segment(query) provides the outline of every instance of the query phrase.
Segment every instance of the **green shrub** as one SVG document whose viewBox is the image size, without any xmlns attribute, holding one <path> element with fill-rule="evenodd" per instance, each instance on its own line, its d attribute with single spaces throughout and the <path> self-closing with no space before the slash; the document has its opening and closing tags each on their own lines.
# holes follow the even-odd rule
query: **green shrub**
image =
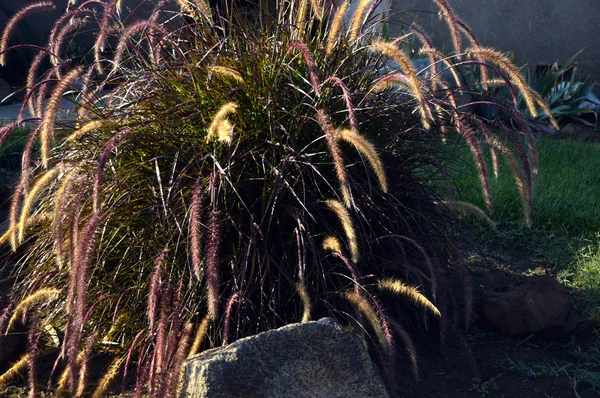
<svg viewBox="0 0 600 398">
<path fill-rule="evenodd" d="M 329 3 L 277 1 L 274 11 L 263 4 L 258 12 L 214 12 L 202 1 L 180 0 L 176 11 L 159 2 L 150 18 L 125 25 L 118 16 L 119 1 L 89 1 L 66 12 L 30 69 L 26 100 L 34 113 L 30 142 L 40 137 L 40 167 L 31 166 L 31 151 L 25 151 L 23 173 L 11 206 L 11 226 L 1 240 L 26 249 L 14 271 L 13 304 L 5 310 L 0 327 L 7 334 L 24 313 L 31 336 L 28 355 L 8 372 L 28 364 L 34 370 L 42 331 L 50 328 L 65 332 L 53 372 L 63 372 L 56 382 L 59 391 L 84 392 L 91 351 L 110 351 L 115 359 L 94 393 L 101 396 L 119 372 L 124 389 L 134 375 L 136 394 L 173 395 L 177 391 L 183 359 L 199 351 L 289 323 L 333 315 L 346 324 L 359 325 L 373 336 L 371 347 L 388 373 L 394 358 L 394 335 L 401 338 L 415 363 L 409 333 L 429 330 L 442 339 L 446 333 L 464 334 L 470 323 L 470 280 L 445 232 L 446 215 L 437 211 L 442 205 L 428 181 L 446 174 L 437 159 L 443 145 L 439 130 L 464 136 L 477 164 L 488 210 L 492 209 L 482 147 L 488 142 L 496 152 L 511 159 L 521 190 L 525 210 L 530 208 L 532 177 L 536 169 L 535 152 L 515 134 L 506 145 L 455 104 L 452 90 L 436 75 L 417 73 L 398 43 L 378 40 L 375 4 L 362 0 L 347 24 L 344 20 L 348 2 L 335 9 Z M 98 27 L 95 51 L 85 65 L 72 65 L 60 55 L 61 42 L 74 27 Z M 506 72 L 508 84 L 531 99 L 530 110 L 535 113 L 537 102 L 517 71 L 501 54 L 472 42 L 466 54 Z M 77 122 L 58 131 L 56 117 L 59 99 L 79 82 Z M 444 1 L 438 1 L 451 28 L 460 55 L 460 31 L 467 31 Z M 435 50 L 419 27 L 412 29 L 423 45 L 422 52 L 436 62 L 446 58 Z M 56 65 L 39 77 L 38 67 L 47 56 Z M 0 129 L 0 142 L 23 120 Z M 18 17 L 49 5 L 39 2 Z M 439 166 L 439 174 L 427 175 L 431 163 Z M 30 373 L 30 386 L 35 389 L 35 372 Z M 47 92 L 51 95 L 47 107 L 42 101 Z M 8 51 L 4 39 L 0 53 Z"/>
</svg>

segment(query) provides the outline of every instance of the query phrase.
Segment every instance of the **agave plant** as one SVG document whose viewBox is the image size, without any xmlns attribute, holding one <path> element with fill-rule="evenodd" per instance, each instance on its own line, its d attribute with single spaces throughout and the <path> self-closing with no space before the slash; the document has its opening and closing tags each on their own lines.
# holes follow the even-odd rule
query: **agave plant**
<svg viewBox="0 0 600 398">
<path fill-rule="evenodd" d="M 0 240 L 22 253 L 12 273 L 16 282 L 0 323 L 1 332 L 11 333 L 15 325 L 23 321 L 31 334 L 28 352 L 2 376 L 2 382 L 28 366 L 32 395 L 36 390 L 36 362 L 45 348 L 41 342 L 48 330 L 60 330 L 59 350 L 49 379 L 58 394 L 103 396 L 119 376 L 122 389 L 159 397 L 178 394 L 183 360 L 199 351 L 286 324 L 332 315 L 356 330 L 367 330 L 371 347 L 388 377 L 396 354 L 394 339 L 400 338 L 414 362 L 410 333 L 428 331 L 442 339 L 449 332 L 463 337 L 470 324 L 470 280 L 445 231 L 446 217 L 435 210 L 442 205 L 425 172 L 432 163 L 445 175 L 438 157 L 444 134 L 462 134 L 474 154 L 489 210 L 493 209 L 483 147 L 510 160 L 528 218 L 536 161 L 530 133 L 522 123 L 528 142 L 515 132 L 505 144 L 454 102 L 454 90 L 436 73 L 418 74 L 402 47 L 402 38 L 385 42 L 377 37 L 376 1 L 362 0 L 350 16 L 347 4 L 278 0 L 273 8 L 245 13 L 213 11 L 203 0 L 179 0 L 176 8 L 161 0 L 148 19 L 123 24 L 119 0 L 88 0 L 79 5 L 73 1 L 54 27 L 46 47 L 5 45 L 15 24 L 31 12 L 52 8 L 49 2 L 35 3 L 19 12 L 4 31 L 0 54 L 29 47 L 39 51 L 30 69 L 23 112 L 28 106 L 34 116 L 0 128 L 0 141 L 25 122 L 32 128 L 23 156 L 22 175 L 11 204 L 9 228 Z M 456 48 L 454 65 L 434 47 L 419 26 L 412 30 L 422 45 L 423 54 L 453 70 L 457 64 L 477 64 L 498 71 L 513 92 L 521 92 L 533 114 L 541 103 L 504 55 L 479 45 L 444 0 L 436 0 L 453 34 Z M 74 65 L 60 53 L 74 26 L 99 30 L 88 64 Z M 78 117 L 74 123 L 57 123 L 59 99 L 76 88 Z M 88 383 L 90 356 L 97 351 L 111 352 L 112 360 L 99 382 Z M 497 104 L 522 122 L 515 104 Z M 461 31 L 472 41 L 462 52 Z M 466 209 L 467 205 L 448 200 L 447 207 Z M 53 65 L 43 73 L 39 67 L 48 58 Z M 33 148 L 40 141 L 39 155 Z"/>
</svg>

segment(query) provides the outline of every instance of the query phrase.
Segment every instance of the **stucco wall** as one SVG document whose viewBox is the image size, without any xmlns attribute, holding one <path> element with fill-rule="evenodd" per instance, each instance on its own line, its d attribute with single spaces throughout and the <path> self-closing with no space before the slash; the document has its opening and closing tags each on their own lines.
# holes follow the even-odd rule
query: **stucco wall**
<svg viewBox="0 0 600 398">
<path fill-rule="evenodd" d="M 600 0 L 448 0 L 458 16 L 469 25 L 483 44 L 506 52 L 511 50 L 515 55 L 517 64 L 528 62 L 531 66 L 552 64 L 556 61 L 564 62 L 580 50 L 584 49 L 578 58 L 580 71 L 583 77 L 589 75 L 591 80 L 600 81 Z M 395 22 L 391 27 L 397 35 L 401 22 L 410 20 L 400 14 L 404 11 L 418 16 L 419 22 L 432 37 L 437 46 L 451 48 L 451 43 L 447 27 L 439 18 L 431 0 L 398 0 L 391 3 L 391 13 Z"/>
</svg>

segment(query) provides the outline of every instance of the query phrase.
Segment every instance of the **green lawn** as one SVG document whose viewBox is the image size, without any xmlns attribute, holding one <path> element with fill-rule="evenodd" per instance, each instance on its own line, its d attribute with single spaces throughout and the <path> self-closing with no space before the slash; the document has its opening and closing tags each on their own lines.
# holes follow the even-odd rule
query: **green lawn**
<svg viewBox="0 0 600 398">
<path fill-rule="evenodd" d="M 578 302 L 587 308 L 593 321 L 600 327 L 600 236 L 600 143 L 590 143 L 561 140 L 548 137 L 537 137 L 536 146 L 539 156 L 540 173 L 535 182 L 533 212 L 532 210 L 533 225 L 530 231 L 525 227 L 520 200 L 514 178 L 506 162 L 501 162 L 500 174 L 497 179 L 491 174 L 490 181 L 495 211 L 491 218 L 498 224 L 498 231 L 491 231 L 487 225 L 473 217 L 465 218 L 469 233 L 479 243 L 518 256 L 527 256 L 533 263 L 546 269 L 550 269 L 568 286 L 572 288 Z M 484 209 L 481 188 L 473 161 L 466 163 L 463 159 L 472 159 L 469 149 L 452 141 L 449 145 L 453 154 L 458 155 L 449 168 L 454 180 L 458 199 L 472 203 Z M 491 171 L 491 161 L 488 155 L 488 166 Z"/>
</svg>

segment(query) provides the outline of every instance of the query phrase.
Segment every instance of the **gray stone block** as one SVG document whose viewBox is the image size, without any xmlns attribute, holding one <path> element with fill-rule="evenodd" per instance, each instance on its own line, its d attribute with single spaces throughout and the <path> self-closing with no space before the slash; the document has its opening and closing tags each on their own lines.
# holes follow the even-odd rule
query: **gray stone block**
<svg viewBox="0 0 600 398">
<path fill-rule="evenodd" d="M 215 398 L 225 397 L 229 398 L 238 397 L 252 398 L 265 397 L 321 397 L 325 398 L 346 397 L 389 397 L 379 374 L 368 353 L 366 345 L 358 336 L 346 331 L 332 318 L 325 318 L 316 322 L 309 322 L 302 324 L 294 324 L 241 339 L 225 347 L 208 350 L 187 360 L 185 367 L 185 383 L 182 396 L 188 398 L 210 397 Z"/>
</svg>

